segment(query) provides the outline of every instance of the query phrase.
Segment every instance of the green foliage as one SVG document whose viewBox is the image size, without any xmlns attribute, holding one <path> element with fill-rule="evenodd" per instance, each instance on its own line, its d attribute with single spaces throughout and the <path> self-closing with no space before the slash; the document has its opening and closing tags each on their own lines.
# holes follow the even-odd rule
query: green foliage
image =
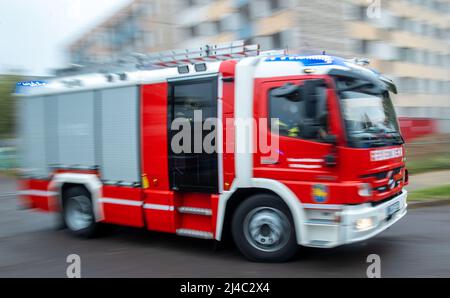
<svg viewBox="0 0 450 298">
<path fill-rule="evenodd" d="M 8 75 L 2 75 L 0 78 L 0 139 L 5 138 L 9 138 L 14 136 L 15 124 L 15 98 L 11 94 L 14 90 L 16 82 L 20 81 L 20 77 L 16 76 Z"/>
<path fill-rule="evenodd" d="M 435 187 L 414 191 L 410 192 L 408 195 L 408 200 L 415 201 L 419 200 L 438 199 L 449 199 L 450 197 L 450 185 L 445 185 L 441 186 Z"/>
<path fill-rule="evenodd" d="M 450 153 L 435 153 L 425 157 L 410 159 L 407 158 L 406 164 L 409 174 L 416 174 L 433 171 L 442 170 L 450 170 Z M 447 144 L 444 146 L 448 146 Z"/>
</svg>

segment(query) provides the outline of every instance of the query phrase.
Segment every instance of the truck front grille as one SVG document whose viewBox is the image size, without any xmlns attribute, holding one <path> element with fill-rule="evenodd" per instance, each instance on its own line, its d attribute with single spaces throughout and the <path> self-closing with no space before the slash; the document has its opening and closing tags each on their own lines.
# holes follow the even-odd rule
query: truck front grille
<svg viewBox="0 0 450 298">
<path fill-rule="evenodd" d="M 388 171 L 384 171 L 371 174 L 367 174 L 359 177 L 365 179 L 370 178 L 374 178 L 377 180 L 379 180 L 387 178 L 387 174 L 392 170 L 386 170 Z M 398 167 L 393 169 L 392 168 L 393 174 L 393 176 L 399 174 L 401 170 L 404 167 Z"/>
</svg>

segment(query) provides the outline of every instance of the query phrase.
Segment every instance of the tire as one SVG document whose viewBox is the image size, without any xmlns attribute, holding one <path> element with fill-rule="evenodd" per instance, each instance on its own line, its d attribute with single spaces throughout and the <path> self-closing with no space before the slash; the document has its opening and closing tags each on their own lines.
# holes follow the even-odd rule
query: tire
<svg viewBox="0 0 450 298">
<path fill-rule="evenodd" d="M 241 253 L 248 259 L 252 261 L 273 262 L 285 262 L 294 256 L 298 250 L 295 233 L 295 229 L 289 209 L 280 198 L 269 194 L 258 194 L 250 197 L 241 203 L 236 210 L 232 219 L 232 234 L 234 242 Z"/>
<path fill-rule="evenodd" d="M 63 193 L 63 219 L 65 225 L 71 233 L 79 237 L 86 238 L 92 238 L 99 235 L 100 229 L 100 224 L 96 222 L 92 202 L 90 193 L 83 187 L 71 187 Z"/>
</svg>

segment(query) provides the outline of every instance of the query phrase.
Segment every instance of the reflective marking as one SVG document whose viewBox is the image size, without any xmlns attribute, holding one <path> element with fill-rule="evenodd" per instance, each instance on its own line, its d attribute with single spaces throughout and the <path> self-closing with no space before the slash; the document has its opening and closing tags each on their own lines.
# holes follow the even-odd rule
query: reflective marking
<svg viewBox="0 0 450 298">
<path fill-rule="evenodd" d="M 179 207 L 178 210 L 181 213 L 185 213 L 192 214 L 209 216 L 212 215 L 212 211 L 211 209 L 203 208 L 192 207 L 188 207 L 182 206 L 184 207 Z"/>
<path fill-rule="evenodd" d="M 113 198 L 100 198 L 98 201 L 101 203 L 106 203 L 123 205 L 136 206 L 142 206 L 143 202 L 139 201 L 130 200 Z"/>
<path fill-rule="evenodd" d="M 303 158 L 288 158 L 287 161 L 292 162 L 318 162 L 316 163 L 320 162 L 322 162 L 325 160 L 321 159 L 317 159 Z"/>
<path fill-rule="evenodd" d="M 146 209 L 160 210 L 165 211 L 172 211 L 174 210 L 174 206 L 169 205 L 153 204 L 145 204 L 144 207 Z"/>
<path fill-rule="evenodd" d="M 23 190 L 18 192 L 19 195 L 39 196 L 45 197 L 57 195 L 57 192 L 50 191 L 38 190 L 28 189 L 30 190 Z"/>
<path fill-rule="evenodd" d="M 18 192 L 8 192 L 6 193 L 0 193 L 0 198 L 5 197 L 15 196 L 19 194 Z"/>
<path fill-rule="evenodd" d="M 330 210 L 342 210 L 342 206 L 341 205 L 325 204 L 302 204 L 302 206 L 306 209 L 313 209 Z"/>
<path fill-rule="evenodd" d="M 297 164 L 289 164 L 289 167 L 295 168 L 299 168 L 312 169 L 321 168 L 321 166 L 319 165 L 313 165 Z"/>
<path fill-rule="evenodd" d="M 214 236 L 213 233 L 204 231 L 189 229 L 177 229 L 176 232 L 177 235 L 183 236 L 200 238 L 205 239 L 213 239 Z"/>
</svg>

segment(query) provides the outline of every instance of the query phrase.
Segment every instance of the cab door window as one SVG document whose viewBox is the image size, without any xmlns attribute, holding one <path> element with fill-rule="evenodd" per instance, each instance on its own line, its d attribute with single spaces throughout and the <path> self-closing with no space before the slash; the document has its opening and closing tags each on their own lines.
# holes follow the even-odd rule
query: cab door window
<svg viewBox="0 0 450 298">
<path fill-rule="evenodd" d="M 275 124 L 279 134 L 283 136 L 319 141 L 323 140 L 328 133 L 327 87 L 325 81 L 321 80 L 309 80 L 298 84 L 288 83 L 276 88 L 271 89 L 268 94 L 269 102 L 269 116 L 272 120 L 270 122 L 272 131 L 276 131 Z"/>
</svg>

